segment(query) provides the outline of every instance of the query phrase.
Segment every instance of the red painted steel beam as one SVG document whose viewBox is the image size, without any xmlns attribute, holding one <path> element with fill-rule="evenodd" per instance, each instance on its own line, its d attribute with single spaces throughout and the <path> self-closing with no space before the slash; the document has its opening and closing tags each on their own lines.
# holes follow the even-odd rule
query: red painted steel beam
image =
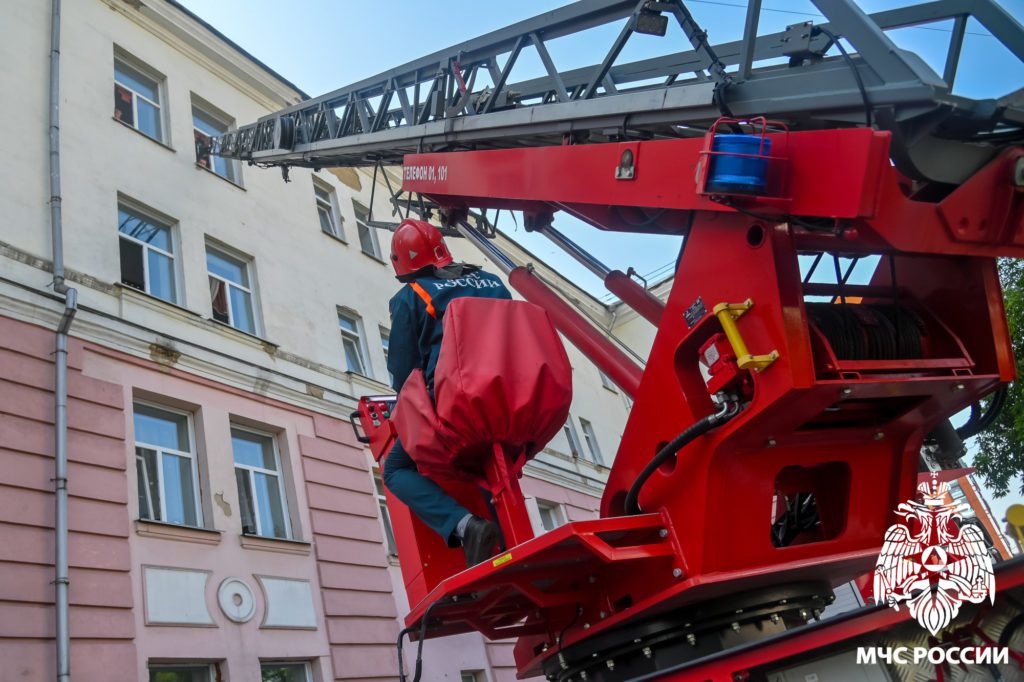
<svg viewBox="0 0 1024 682">
<path fill-rule="evenodd" d="M 774 159 L 768 165 L 770 197 L 732 198 L 732 206 L 698 190 L 696 172 L 705 159 L 702 138 L 446 153 L 406 155 L 403 190 L 424 194 L 444 207 L 504 208 L 538 212 L 548 209 L 565 210 L 609 230 L 639 231 L 615 219 L 619 209 L 666 209 L 665 216 L 639 232 L 679 234 L 686 226 L 677 219 L 686 212 L 738 213 L 735 207 L 784 222 L 788 216 L 810 216 L 854 222 L 840 237 L 829 231 L 794 230 L 800 248 L 865 253 L 894 250 L 915 253 L 1024 257 L 1024 186 L 1016 185 L 1014 173 L 1024 157 L 1024 148 L 1010 147 L 941 201 L 923 201 L 910 196 L 906 181 L 889 162 L 890 133 L 867 129 L 837 129 L 772 135 Z M 633 152 L 633 177 L 615 177 L 624 151 Z"/>
<path fill-rule="evenodd" d="M 586 204 L 592 205 L 728 212 L 735 210 L 696 192 L 695 171 L 703 158 L 704 138 L 447 153 L 414 154 L 405 156 L 403 190 L 429 195 L 443 205 L 461 198 L 471 198 L 470 206 L 507 206 L 509 201 L 542 202 L 555 205 Z M 889 133 L 863 129 L 844 129 L 773 135 L 773 155 L 789 157 L 785 163 L 769 163 L 768 175 L 778 177 L 781 192 L 789 196 L 788 204 L 774 213 L 851 218 L 869 215 L 874 211 L 883 167 L 888 167 Z M 624 151 L 632 151 L 635 172 L 632 178 L 615 178 Z"/>
<path fill-rule="evenodd" d="M 660 325 L 665 306 L 663 302 L 620 270 L 614 270 L 605 277 L 604 282 L 607 289 L 616 295 L 625 303 L 642 317 L 656 326 Z"/>
</svg>

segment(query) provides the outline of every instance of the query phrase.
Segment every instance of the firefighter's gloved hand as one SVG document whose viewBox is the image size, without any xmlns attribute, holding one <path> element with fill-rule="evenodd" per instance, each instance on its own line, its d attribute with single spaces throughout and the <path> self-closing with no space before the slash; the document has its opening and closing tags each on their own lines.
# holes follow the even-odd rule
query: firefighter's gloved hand
<svg viewBox="0 0 1024 682">
<path fill-rule="evenodd" d="M 476 516 L 470 516 L 460 534 L 467 562 L 467 567 L 472 567 L 490 558 L 494 553 L 494 549 L 500 534 L 498 526 L 492 522 Z M 464 524 L 460 523 L 460 527 Z"/>
</svg>

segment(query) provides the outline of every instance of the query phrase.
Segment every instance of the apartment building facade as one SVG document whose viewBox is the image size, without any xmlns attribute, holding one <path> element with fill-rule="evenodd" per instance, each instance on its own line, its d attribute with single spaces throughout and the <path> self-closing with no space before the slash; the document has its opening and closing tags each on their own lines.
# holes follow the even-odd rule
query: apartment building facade
<svg viewBox="0 0 1024 682">
<path fill-rule="evenodd" d="M 347 417 L 360 395 L 387 393 L 388 300 L 397 287 L 388 264 L 388 235 L 368 226 L 369 215 L 390 220 L 387 191 L 373 191 L 371 174 L 355 170 L 293 170 L 287 184 L 278 172 L 197 155 L 194 142 L 302 99 L 302 92 L 176 3 L 168 1 L 82 0 L 64 3 L 61 39 L 60 97 L 62 197 L 66 278 L 79 294 L 69 351 L 70 618 L 72 671 L 74 680 L 272 680 L 303 681 L 396 679 L 395 640 L 407 605 L 379 481 L 371 457 L 355 439 Z M 0 72 L 0 123 L 8 134 L 0 202 L 0 508 L 0 681 L 54 679 L 53 344 L 63 304 L 51 289 L 47 127 L 49 3 L 15 0 L 0 24 L 0 50 L 11 67 Z M 538 532 L 596 514 L 602 487 L 628 414 L 629 401 L 571 346 L 575 398 L 566 428 L 529 466 L 523 485 Z M 427 645 L 429 679 L 497 682 L 514 679 L 510 645 L 464 635 Z M 539 261 L 536 268 L 605 325 L 614 321 L 606 308 Z M 452 243 L 457 258 L 488 265 L 468 244 Z M 516 258 L 532 260 L 529 254 L 503 239 Z"/>
</svg>

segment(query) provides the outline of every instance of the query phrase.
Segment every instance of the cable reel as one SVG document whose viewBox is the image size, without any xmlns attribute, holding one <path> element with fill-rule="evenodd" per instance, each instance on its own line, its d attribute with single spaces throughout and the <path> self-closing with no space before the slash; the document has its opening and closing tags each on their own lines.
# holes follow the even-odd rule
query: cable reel
<svg viewBox="0 0 1024 682">
<path fill-rule="evenodd" d="M 808 302 L 806 306 L 809 322 L 825 337 L 838 360 L 911 360 L 924 358 L 927 350 L 927 331 L 923 319 L 908 307 L 898 304 L 874 304 L 814 303 Z"/>
</svg>

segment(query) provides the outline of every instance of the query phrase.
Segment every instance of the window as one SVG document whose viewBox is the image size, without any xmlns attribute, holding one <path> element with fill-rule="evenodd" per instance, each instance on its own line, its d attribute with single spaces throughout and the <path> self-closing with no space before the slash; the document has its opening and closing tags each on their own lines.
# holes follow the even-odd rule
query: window
<svg viewBox="0 0 1024 682">
<path fill-rule="evenodd" d="M 355 314 L 339 311 L 338 318 L 345 358 L 348 371 L 368 376 L 365 349 L 363 344 L 361 319 Z"/>
<path fill-rule="evenodd" d="M 554 503 L 541 500 L 537 500 L 538 511 L 542 527 L 546 531 L 550 531 L 562 525 L 566 522 L 564 513 L 560 505 Z"/>
<path fill-rule="evenodd" d="M 328 235 L 344 240 L 343 222 L 338 209 L 336 191 L 329 185 L 314 177 L 313 182 L 316 205 L 321 230 Z"/>
<path fill-rule="evenodd" d="M 212 682 L 215 678 L 211 673 L 211 665 L 207 664 L 200 665 L 149 665 L 149 682 Z M 219 675 L 215 679 L 220 679 Z"/>
<path fill-rule="evenodd" d="M 613 392 L 614 393 L 618 393 L 617 388 L 610 378 L 602 371 L 598 370 L 601 382 L 603 387 Z"/>
<path fill-rule="evenodd" d="M 253 298 L 250 271 L 250 263 L 207 245 L 207 261 L 213 317 L 217 320 L 250 334 L 256 334 L 256 325 L 253 306 Z"/>
<path fill-rule="evenodd" d="M 209 154 L 199 155 L 199 142 L 206 144 L 213 137 L 225 134 L 229 131 L 231 126 L 229 122 L 225 122 L 222 117 L 212 114 L 197 106 L 193 101 L 192 110 L 194 140 L 196 144 L 196 161 L 199 166 L 209 170 L 233 182 L 237 182 L 236 173 L 236 166 L 233 160 Z"/>
<path fill-rule="evenodd" d="M 140 518 L 144 519 L 198 527 L 201 521 L 198 486 L 198 472 L 189 415 L 137 402 L 134 406 L 134 420 L 137 484 Z"/>
<path fill-rule="evenodd" d="M 163 132 L 161 102 L 161 77 L 145 68 L 128 64 L 123 58 L 115 57 L 114 64 L 114 118 L 135 128 L 146 135 L 158 141 L 164 141 Z"/>
<path fill-rule="evenodd" d="M 485 677 L 483 671 L 460 671 L 460 682 L 487 682 Z"/>
<path fill-rule="evenodd" d="M 374 258 L 378 259 L 382 258 L 375 228 L 368 224 L 369 216 L 369 212 L 367 208 L 357 202 L 353 202 L 353 207 L 356 218 L 358 233 L 361 249 L 364 253 Z"/>
<path fill-rule="evenodd" d="M 119 247 L 120 251 L 121 283 L 171 302 L 177 302 L 174 255 L 173 234 L 170 226 L 144 215 L 133 208 L 119 204 L 118 211 Z"/>
<path fill-rule="evenodd" d="M 273 436 L 232 427 L 231 431 L 236 480 L 244 534 L 283 538 L 290 538 L 290 528 L 283 488 L 279 455 Z"/>
<path fill-rule="evenodd" d="M 563 427 L 563 432 L 566 437 L 570 451 L 570 455 L 574 458 L 578 458 L 582 456 L 582 454 L 579 440 L 570 415 L 569 419 Z"/>
<path fill-rule="evenodd" d="M 603 458 L 601 454 L 597 439 L 591 423 L 580 417 L 580 422 L 586 442 L 594 463 L 603 465 Z"/>
<path fill-rule="evenodd" d="M 389 359 L 389 343 L 390 333 L 389 329 L 383 327 L 379 327 L 382 348 L 385 360 L 385 365 L 386 367 Z M 389 378 L 389 382 L 393 384 L 393 376 L 389 370 L 388 374 Z"/>
<path fill-rule="evenodd" d="M 375 470 L 374 474 L 375 492 L 381 517 L 384 527 L 388 553 L 393 556 L 397 556 L 397 547 L 394 536 L 389 512 L 387 506 L 385 492 L 379 470 Z"/>
<path fill-rule="evenodd" d="M 310 672 L 310 667 L 308 663 L 296 662 L 265 662 L 261 664 L 261 682 L 311 682 L 312 678 Z"/>
</svg>

